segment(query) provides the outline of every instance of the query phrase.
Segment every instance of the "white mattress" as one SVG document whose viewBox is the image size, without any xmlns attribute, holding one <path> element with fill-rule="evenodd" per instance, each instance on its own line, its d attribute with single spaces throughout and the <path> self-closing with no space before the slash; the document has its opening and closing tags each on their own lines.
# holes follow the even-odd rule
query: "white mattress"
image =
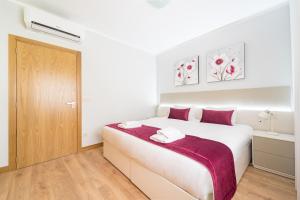
<svg viewBox="0 0 300 200">
<path fill-rule="evenodd" d="M 206 167 L 195 161 L 189 158 L 169 150 L 150 143 L 115 129 L 109 127 L 105 127 L 102 135 L 104 140 L 110 143 L 122 152 L 150 170 L 158 174 L 186 191 L 198 199 L 207 199 L 209 195 L 213 193 L 212 179 L 209 172 Z M 241 125 L 229 126 L 203 123 L 191 121 L 184 121 L 165 118 L 152 118 L 146 120 L 140 121 L 145 125 L 161 128 L 172 127 L 176 128 L 186 134 L 196 136 L 221 142 L 228 146 L 233 153 L 236 171 L 241 171 L 238 173 L 242 174 L 246 167 L 237 162 L 244 157 L 249 157 L 250 151 L 249 147 L 251 142 L 251 136 L 253 131 L 251 127 L 246 125 Z"/>
</svg>

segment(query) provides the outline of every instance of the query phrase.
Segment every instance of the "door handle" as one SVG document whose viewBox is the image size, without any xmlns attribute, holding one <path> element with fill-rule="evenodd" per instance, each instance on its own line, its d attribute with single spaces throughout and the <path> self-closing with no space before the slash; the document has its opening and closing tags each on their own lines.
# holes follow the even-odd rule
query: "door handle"
<svg viewBox="0 0 300 200">
<path fill-rule="evenodd" d="M 65 104 L 70 105 L 71 105 L 72 108 L 76 108 L 76 102 L 72 101 L 74 102 L 68 102 Z"/>
</svg>

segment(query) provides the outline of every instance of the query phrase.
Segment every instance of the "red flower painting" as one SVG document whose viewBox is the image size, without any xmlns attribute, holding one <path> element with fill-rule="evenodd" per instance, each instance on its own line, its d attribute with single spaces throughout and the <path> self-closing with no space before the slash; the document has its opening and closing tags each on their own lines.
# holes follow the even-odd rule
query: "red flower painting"
<svg viewBox="0 0 300 200">
<path fill-rule="evenodd" d="M 198 56 L 194 56 L 196 57 L 188 58 L 187 58 L 177 63 L 175 66 L 176 71 L 175 76 L 175 86 L 189 85 L 192 84 L 198 84 L 199 82 L 198 67 L 199 69 L 198 62 Z"/>
<path fill-rule="evenodd" d="M 245 77 L 244 72 L 244 43 L 239 43 L 228 47 L 217 50 L 208 54 L 207 59 L 207 82 L 225 81 L 229 80 L 233 80 L 242 79 Z"/>
</svg>

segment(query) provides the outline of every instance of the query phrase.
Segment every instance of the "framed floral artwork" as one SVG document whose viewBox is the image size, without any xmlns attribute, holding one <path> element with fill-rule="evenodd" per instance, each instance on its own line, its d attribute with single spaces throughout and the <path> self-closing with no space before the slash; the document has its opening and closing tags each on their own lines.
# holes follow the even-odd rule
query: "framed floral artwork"
<svg viewBox="0 0 300 200">
<path fill-rule="evenodd" d="M 180 61 L 175 64 L 175 86 L 180 86 L 187 85 L 198 84 L 199 82 L 199 58 L 198 56 L 194 56 L 182 60 Z"/>
<path fill-rule="evenodd" d="M 244 79 L 245 77 L 245 44 L 242 42 L 221 49 L 210 52 L 207 56 L 207 82 L 229 81 L 232 80 Z"/>
</svg>

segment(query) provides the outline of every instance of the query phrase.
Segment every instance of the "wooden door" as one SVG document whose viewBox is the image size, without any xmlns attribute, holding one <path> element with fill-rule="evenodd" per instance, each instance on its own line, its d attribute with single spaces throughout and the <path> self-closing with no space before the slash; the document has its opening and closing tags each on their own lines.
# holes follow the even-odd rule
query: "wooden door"
<svg viewBox="0 0 300 200">
<path fill-rule="evenodd" d="M 66 155 L 77 152 L 77 133 L 78 135 L 77 125 L 78 121 L 77 116 L 78 108 L 76 104 L 77 94 L 77 83 L 76 79 L 77 75 L 77 57 L 75 53 L 58 48 L 51 47 L 23 41 L 17 41 L 16 46 L 16 67 L 17 77 L 16 81 L 17 113 L 17 168 L 21 168 L 60 157 Z"/>
</svg>

